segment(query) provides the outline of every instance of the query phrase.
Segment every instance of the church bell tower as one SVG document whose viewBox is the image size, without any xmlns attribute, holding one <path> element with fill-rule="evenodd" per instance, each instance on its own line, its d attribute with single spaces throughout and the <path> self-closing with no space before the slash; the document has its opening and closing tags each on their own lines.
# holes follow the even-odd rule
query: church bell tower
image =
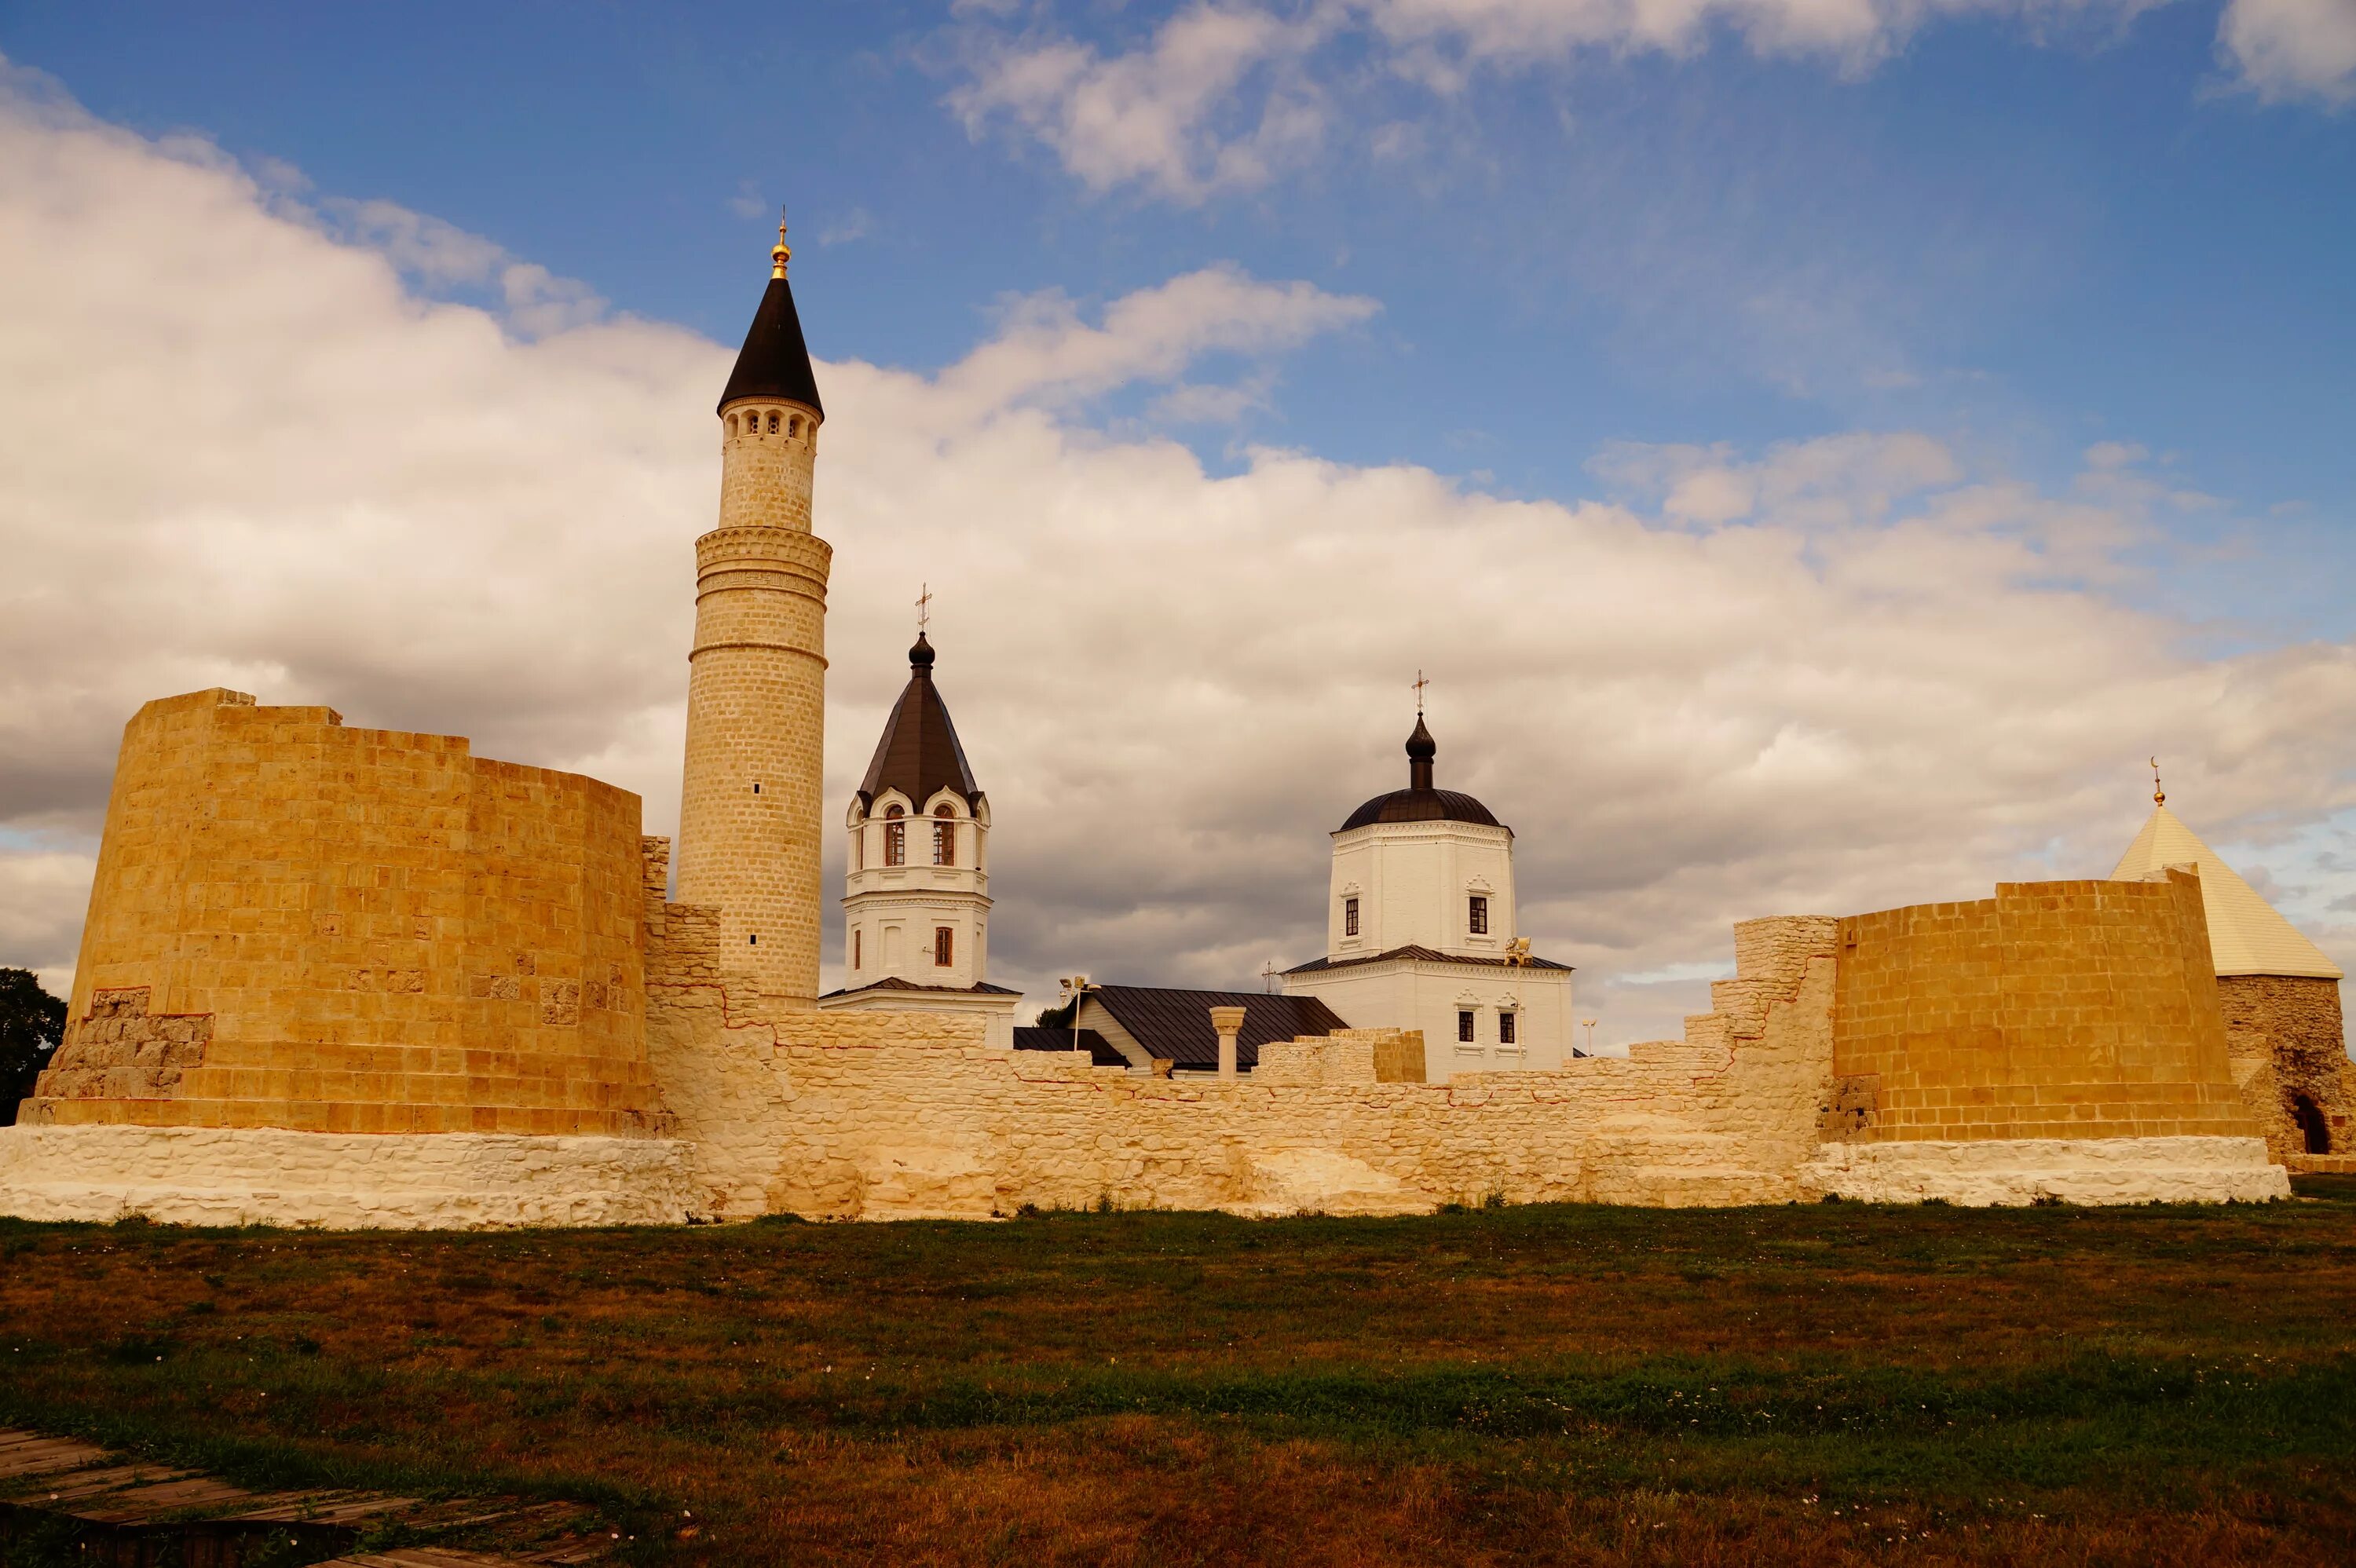
<svg viewBox="0 0 2356 1568">
<path fill-rule="evenodd" d="M 697 614 L 691 673 L 678 866 L 678 899 L 719 908 L 723 945 L 774 1004 L 809 1008 L 817 997 L 820 928 L 821 770 L 825 680 L 824 621 L 831 549 L 811 530 L 815 448 L 823 411 L 787 278 L 788 249 L 781 221 L 770 280 L 718 406 L 723 466 L 717 526 L 697 540 Z"/>
</svg>

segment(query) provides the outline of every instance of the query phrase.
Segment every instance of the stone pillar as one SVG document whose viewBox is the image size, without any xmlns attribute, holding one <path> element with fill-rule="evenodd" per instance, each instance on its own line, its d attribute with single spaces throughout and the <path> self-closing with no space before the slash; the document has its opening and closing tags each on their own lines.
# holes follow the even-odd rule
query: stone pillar
<svg viewBox="0 0 2356 1568">
<path fill-rule="evenodd" d="M 1218 1076 L 1231 1080 L 1237 1076 L 1237 1035 L 1247 1015 L 1247 1009 L 1241 1006 L 1214 1007 L 1207 1010 L 1218 1040 Z"/>
<path fill-rule="evenodd" d="M 718 527 L 697 540 L 697 619 L 691 674 L 678 867 L 679 899 L 718 908 L 723 956 L 754 976 L 765 997 L 787 1008 L 814 1007 L 819 971 L 825 599 L 831 548 L 812 533 L 811 505 L 818 414 L 803 404 L 764 398 L 734 400 L 721 410 L 723 468 Z"/>
</svg>

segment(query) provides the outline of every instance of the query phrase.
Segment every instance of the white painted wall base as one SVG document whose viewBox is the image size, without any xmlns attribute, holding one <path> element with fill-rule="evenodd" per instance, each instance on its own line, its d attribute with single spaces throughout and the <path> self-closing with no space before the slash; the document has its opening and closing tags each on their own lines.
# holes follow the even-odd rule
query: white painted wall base
<svg viewBox="0 0 2356 1568">
<path fill-rule="evenodd" d="M 1822 1145 L 1799 1172 L 1803 1195 L 1886 1202 L 1917 1202 L 1933 1199 L 1972 1206 L 2027 1204 L 2043 1197 L 2080 1204 L 2262 1201 L 2290 1196 L 2287 1173 L 2269 1160 L 2263 1139 L 2252 1137 L 2171 1136 L 2167 1137 L 1899 1142 Z"/>
<path fill-rule="evenodd" d="M 675 1139 L 464 1134 L 348 1135 L 265 1129 L 154 1128 L 119 1125 L 0 1126 L 0 1213 L 27 1220 L 109 1221 L 136 1213 L 161 1222 L 210 1225 L 270 1224 L 349 1228 L 441 1229 L 681 1222 L 699 1209 L 686 1147 Z"/>
</svg>

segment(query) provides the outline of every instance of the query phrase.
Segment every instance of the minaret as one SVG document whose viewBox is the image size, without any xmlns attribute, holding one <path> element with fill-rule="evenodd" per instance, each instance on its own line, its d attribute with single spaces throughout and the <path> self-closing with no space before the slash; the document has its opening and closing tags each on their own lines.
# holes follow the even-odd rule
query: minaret
<svg viewBox="0 0 2356 1568">
<path fill-rule="evenodd" d="M 791 1008 L 815 1005 L 819 968 L 825 601 L 831 548 L 811 531 L 815 442 L 823 413 L 787 275 L 789 254 L 781 220 L 769 283 L 717 408 L 723 448 L 718 526 L 697 540 L 697 618 L 691 676 L 678 864 L 678 897 L 683 902 L 718 906 L 723 944 L 772 1002 Z"/>
</svg>

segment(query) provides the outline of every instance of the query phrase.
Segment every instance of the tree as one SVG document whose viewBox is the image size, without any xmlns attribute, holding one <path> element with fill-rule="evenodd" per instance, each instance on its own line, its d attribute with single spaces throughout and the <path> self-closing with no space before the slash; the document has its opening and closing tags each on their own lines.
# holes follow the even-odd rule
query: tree
<svg viewBox="0 0 2356 1568">
<path fill-rule="evenodd" d="M 49 1062 L 62 1039 L 68 1010 L 67 1002 L 45 992 L 31 971 L 16 968 L 0 968 L 0 1125 L 14 1123 L 19 1102 L 32 1093 L 36 1079 Z"/>
<path fill-rule="evenodd" d="M 1067 1029 L 1071 1027 L 1076 1008 L 1076 999 L 1061 1006 L 1040 1010 L 1035 1017 L 1034 1022 L 1037 1027 L 1047 1028 Z"/>
</svg>

